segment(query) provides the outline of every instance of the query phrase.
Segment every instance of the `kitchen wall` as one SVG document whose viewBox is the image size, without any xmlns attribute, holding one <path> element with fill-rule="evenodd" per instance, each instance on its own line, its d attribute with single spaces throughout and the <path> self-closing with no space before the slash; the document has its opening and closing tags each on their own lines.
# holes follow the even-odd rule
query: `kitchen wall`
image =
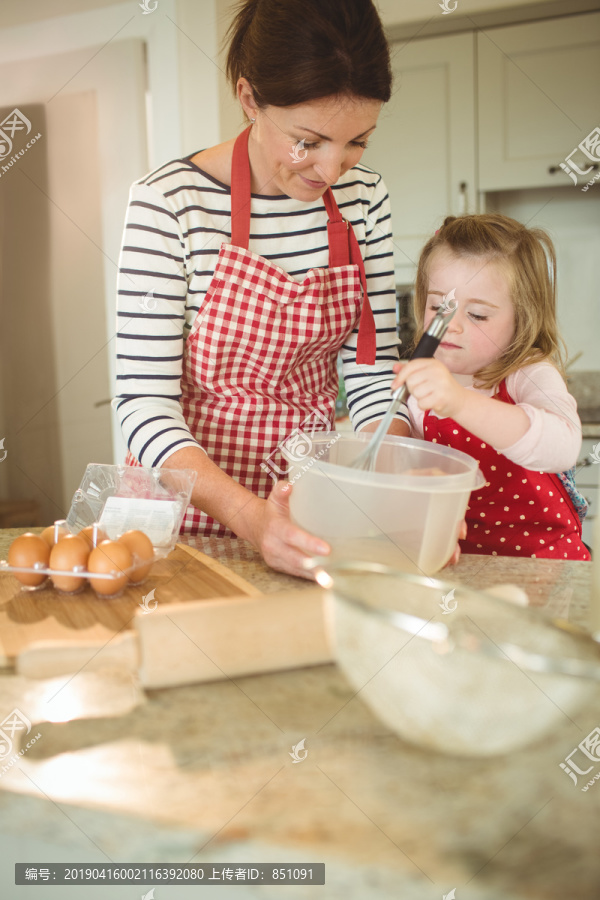
<svg viewBox="0 0 600 900">
<path fill-rule="evenodd" d="M 181 117 L 181 153 L 186 155 L 223 141 L 220 123 L 220 81 L 224 79 L 220 67 L 218 48 L 220 20 L 219 0 L 176 0 L 179 82 Z"/>
<path fill-rule="evenodd" d="M 424 20 L 437 15 L 441 15 L 441 11 L 438 5 L 439 0 L 395 0 L 376 0 L 382 20 L 387 27 L 398 24 Z M 540 5 L 548 2 L 545 0 L 530 0 L 526 5 L 519 0 L 459 0 L 455 11 L 457 15 L 463 15 L 487 12 L 494 10 L 512 8 L 527 5 Z M 449 0 L 448 4 L 449 8 L 453 8 L 455 0 Z"/>
<path fill-rule="evenodd" d="M 559 324 L 569 352 L 572 371 L 600 371 L 600 256 L 597 251 L 600 246 L 600 191 L 590 190 L 583 198 L 569 186 L 556 189 L 537 189 L 491 193 L 486 194 L 486 210 L 503 213 L 525 223 L 531 222 L 548 232 L 555 245 L 559 262 L 557 284 Z"/>
<path fill-rule="evenodd" d="M 60 497 L 62 486 L 58 429 L 56 425 L 56 408 L 52 401 L 56 383 L 56 362 L 51 340 L 52 316 L 50 297 L 49 210 L 40 200 L 48 189 L 48 169 L 46 153 L 30 153 L 20 177 L 15 178 L 10 170 L 2 175 L 0 182 L 0 305 L 1 317 L 0 340 L 0 400 L 3 416 L 0 437 L 4 439 L 5 458 L 0 464 L 3 481 L 2 500 L 36 499 L 44 512 L 49 511 L 46 493 L 53 486 Z M 47 129 L 45 111 L 41 105 L 24 105 L 20 111 L 46 135 Z M 3 106 L 0 110 L 0 122 L 12 110 Z"/>
<path fill-rule="evenodd" d="M 137 0 L 54 0 L 50 4 L 45 0 L 2 0 L 0 11 L 0 38 L 4 32 L 6 43 L 5 61 L 15 56 L 28 57 L 86 46 L 98 51 L 105 42 L 120 42 L 140 35 L 147 43 L 147 85 L 151 94 L 148 99 L 150 116 L 148 143 L 149 165 L 154 166 L 178 153 L 213 144 L 219 141 L 217 18 L 225 4 L 218 0 L 161 0 L 153 13 L 144 15 Z M 38 38 L 46 36 L 44 50 L 38 49 Z M 149 0 L 150 8 L 158 0 Z"/>
<path fill-rule="evenodd" d="M 216 6 L 217 14 L 216 18 L 217 28 L 218 52 L 217 60 L 219 68 L 218 80 L 219 100 L 219 113 L 221 136 L 221 140 L 227 140 L 237 135 L 244 126 L 244 120 L 240 106 L 224 76 L 225 62 L 225 54 L 222 49 L 227 30 L 233 18 L 233 12 L 236 5 L 235 0 L 216 0 Z"/>
<path fill-rule="evenodd" d="M 102 260 L 97 248 L 102 242 L 101 228 L 95 97 L 84 93 L 58 96 L 50 106 L 21 104 L 19 109 L 33 124 L 31 135 L 41 134 L 39 141 L 3 173 L 0 186 L 3 227 L 0 242 L 2 262 L 2 327 L 0 331 L 1 387 L 6 458 L 2 465 L 8 479 L 2 498 L 6 500 L 31 499 L 38 502 L 43 522 L 62 516 L 88 460 L 111 455 L 109 408 L 95 408 L 94 403 L 109 392 Z M 5 67 L 0 67 L 0 82 L 6 83 Z M 5 107 L 0 113 L 0 121 L 13 110 Z M 11 76 L 19 75 L 19 66 L 11 65 Z"/>
<path fill-rule="evenodd" d="M 101 186 L 96 96 L 93 91 L 72 94 L 60 94 L 48 105 L 46 150 L 48 163 L 48 195 L 59 202 L 48 204 L 49 281 L 51 324 L 49 336 L 53 350 L 56 379 L 54 386 L 46 385 L 44 393 L 53 395 L 50 405 L 55 407 L 54 419 L 59 445 L 61 494 L 57 491 L 53 481 L 49 498 L 59 508 L 66 509 L 88 461 L 111 458 L 110 407 L 95 405 L 110 395 L 109 378 L 109 346 L 105 338 L 107 330 L 103 260 L 97 248 L 102 245 Z M 51 521 L 57 514 L 55 510 L 46 520 Z M 21 439 L 26 439 L 28 432 L 24 428 Z"/>
<path fill-rule="evenodd" d="M 0 28 L 6 28 L 35 22 L 53 18 L 57 18 L 93 10 L 103 7 L 118 5 L 123 0 L 54 0 L 50 3 L 46 0 L 27 0 L 27 4 L 19 0 L 3 0 L 0 15 Z"/>
<path fill-rule="evenodd" d="M 44 140 L 28 152 L 32 163 L 42 161 L 46 180 L 38 172 L 29 184 L 22 159 L 0 181 L 6 240 L 0 244 L 4 340 L 10 344 L 0 376 L 0 438 L 11 433 L 6 445 L 11 463 L 25 462 L 25 452 L 36 457 L 27 461 L 28 478 L 5 465 L 1 471 L 0 499 L 38 499 L 45 520 L 64 513 L 89 461 L 111 462 L 124 459 L 124 446 L 108 403 L 114 392 L 115 276 L 129 184 L 163 161 L 219 141 L 214 35 L 208 23 L 214 12 L 213 1 L 173 3 L 161 0 L 161 17 L 143 16 L 136 4 L 53 4 L 53 17 L 33 22 L 30 14 L 48 16 L 46 5 L 27 8 L 9 3 L 0 12 L 0 103 L 9 110 L 36 101 L 41 104 L 38 122 L 45 116 Z M 30 299 L 33 286 L 17 274 L 23 271 L 39 283 L 35 300 L 48 291 L 47 323 Z M 35 421 L 36 434 L 24 432 L 18 442 L 12 438 L 25 421 L 17 408 Z M 28 189 L 38 200 L 34 211 L 20 199 Z M 49 255 L 48 268 L 43 269 L 44 254 Z M 24 339 L 31 328 L 36 340 Z M 45 221 L 46 231 L 36 234 Z M 4 315 L 9 302 L 11 316 Z"/>
</svg>

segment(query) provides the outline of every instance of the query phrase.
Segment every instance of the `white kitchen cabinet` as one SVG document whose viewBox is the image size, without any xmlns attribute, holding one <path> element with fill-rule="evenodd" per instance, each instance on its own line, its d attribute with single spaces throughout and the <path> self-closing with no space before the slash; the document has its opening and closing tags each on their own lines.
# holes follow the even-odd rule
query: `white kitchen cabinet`
<svg viewBox="0 0 600 900">
<path fill-rule="evenodd" d="M 600 123 L 599 87 L 600 83 L 600 12 L 482 31 L 477 34 L 479 139 L 479 188 L 484 191 L 564 185 L 574 188 L 573 181 L 559 165 Z M 582 171 L 593 163 L 578 149 L 573 159 Z M 586 177 L 577 176 L 581 187 L 593 176 L 593 172 Z"/>
<path fill-rule="evenodd" d="M 461 34 L 392 45 L 392 62 L 394 77 L 394 95 L 383 110 L 362 161 L 383 176 L 391 196 L 397 283 L 413 283 L 419 251 L 446 215 L 475 210 L 476 195 L 475 170 L 475 111 L 474 34 Z"/>
</svg>

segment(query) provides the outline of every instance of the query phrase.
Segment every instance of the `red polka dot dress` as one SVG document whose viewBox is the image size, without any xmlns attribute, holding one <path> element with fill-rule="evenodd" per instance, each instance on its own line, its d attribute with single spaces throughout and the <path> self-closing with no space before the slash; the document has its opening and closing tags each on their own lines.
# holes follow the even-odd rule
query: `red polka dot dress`
<svg viewBox="0 0 600 900">
<path fill-rule="evenodd" d="M 468 530 L 467 539 L 459 543 L 464 553 L 578 560 L 590 560 L 590 554 L 581 541 L 581 522 L 568 493 L 557 475 L 530 470 L 511 462 L 505 456 L 449 418 L 438 418 L 428 410 L 423 417 L 424 439 L 463 451 L 478 461 L 486 482 L 483 488 L 472 492 L 466 514 Z M 494 399 L 514 404 L 503 380 Z"/>
</svg>

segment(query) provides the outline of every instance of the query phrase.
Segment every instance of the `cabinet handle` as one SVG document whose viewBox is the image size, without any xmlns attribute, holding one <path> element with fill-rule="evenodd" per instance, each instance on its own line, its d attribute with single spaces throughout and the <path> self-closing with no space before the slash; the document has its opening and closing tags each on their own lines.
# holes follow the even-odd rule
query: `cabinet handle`
<svg viewBox="0 0 600 900">
<path fill-rule="evenodd" d="M 465 214 L 467 211 L 467 182 L 462 181 L 459 185 L 458 202 L 457 204 L 458 214 L 461 215 Z"/>
<path fill-rule="evenodd" d="M 561 166 L 550 166 L 548 169 L 548 174 L 553 175 L 561 171 Z M 594 163 L 590 167 L 593 171 L 599 170 L 600 166 L 598 163 Z"/>
</svg>

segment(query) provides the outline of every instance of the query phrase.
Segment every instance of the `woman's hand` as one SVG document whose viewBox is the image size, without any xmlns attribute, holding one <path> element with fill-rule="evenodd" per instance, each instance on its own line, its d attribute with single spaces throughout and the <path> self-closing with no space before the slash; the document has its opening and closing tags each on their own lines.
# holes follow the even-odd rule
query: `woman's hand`
<svg viewBox="0 0 600 900">
<path fill-rule="evenodd" d="M 205 452 L 198 447 L 187 447 L 173 453 L 164 464 L 166 468 L 193 469 L 198 474 L 191 500 L 192 504 L 229 528 L 239 537 L 248 541 L 260 552 L 268 565 L 277 570 L 310 579 L 311 575 L 302 565 L 306 557 L 327 555 L 331 552 L 328 544 L 294 525 L 289 518 L 289 497 L 293 486 L 286 482 L 277 483 L 266 500 L 260 498 L 235 481 L 211 461 Z"/>
<path fill-rule="evenodd" d="M 320 539 L 310 534 L 292 523 L 289 514 L 289 499 L 293 487 L 287 481 L 275 484 L 268 498 L 264 500 L 257 498 L 252 511 L 253 524 L 252 535 L 248 539 L 262 555 L 267 565 L 279 571 L 305 578 L 312 579 L 312 574 L 303 567 L 303 561 L 312 556 L 324 556 L 330 553 L 330 546 Z"/>
<path fill-rule="evenodd" d="M 393 371 L 399 373 L 392 384 L 393 392 L 405 382 L 411 394 L 417 401 L 420 408 L 424 410 L 432 410 L 440 417 L 456 418 L 462 409 L 468 392 L 455 380 L 446 366 L 438 360 L 431 358 L 421 358 L 404 363 L 398 363 L 393 366 Z"/>
</svg>

